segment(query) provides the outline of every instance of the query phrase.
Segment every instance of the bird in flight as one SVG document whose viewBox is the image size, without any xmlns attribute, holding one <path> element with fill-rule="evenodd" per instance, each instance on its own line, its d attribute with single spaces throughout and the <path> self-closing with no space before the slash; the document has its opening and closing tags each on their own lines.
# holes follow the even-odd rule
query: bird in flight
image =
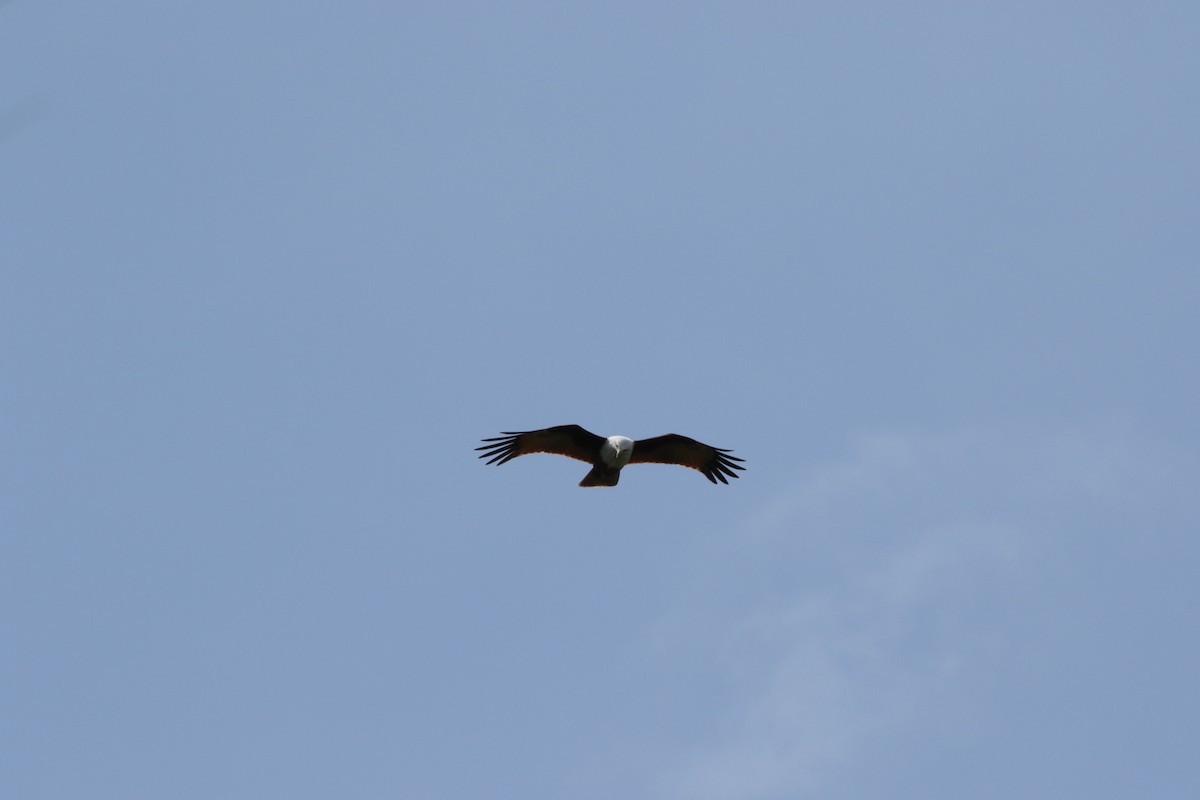
<svg viewBox="0 0 1200 800">
<path fill-rule="evenodd" d="M 671 434 L 635 441 L 623 436 L 600 437 L 578 425 L 562 425 L 544 429 L 522 432 L 506 432 L 501 436 L 482 440 L 485 444 L 475 450 L 485 451 L 478 458 L 488 459 L 487 464 L 502 464 L 518 456 L 541 452 L 557 454 L 590 463 L 592 468 L 580 483 L 580 487 L 617 486 L 622 467 L 632 463 L 654 463 L 675 464 L 698 470 L 713 483 L 728 483 L 728 478 L 740 477 L 733 470 L 745 470 L 736 463 L 744 460 L 731 455 L 729 450 L 712 447 L 685 436 Z"/>
</svg>

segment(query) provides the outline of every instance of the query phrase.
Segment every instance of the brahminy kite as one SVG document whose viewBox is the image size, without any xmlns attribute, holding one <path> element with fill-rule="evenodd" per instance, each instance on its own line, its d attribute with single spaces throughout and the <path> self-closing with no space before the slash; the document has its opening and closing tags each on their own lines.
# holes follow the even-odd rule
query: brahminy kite
<svg viewBox="0 0 1200 800">
<path fill-rule="evenodd" d="M 484 439 L 484 446 L 475 449 L 485 451 L 478 458 L 488 458 L 487 464 L 502 464 L 518 456 L 541 452 L 557 454 L 590 463 L 593 467 L 580 483 L 580 487 L 617 486 L 622 467 L 630 463 L 660 463 L 680 465 L 701 471 L 712 483 L 728 483 L 727 477 L 739 477 L 733 470 L 745 470 L 736 463 L 744 460 L 729 454 L 729 450 L 712 447 L 685 436 L 671 434 L 635 441 L 623 436 L 600 437 L 577 425 L 563 425 L 545 429 L 522 432 L 504 432 L 504 436 Z"/>
</svg>

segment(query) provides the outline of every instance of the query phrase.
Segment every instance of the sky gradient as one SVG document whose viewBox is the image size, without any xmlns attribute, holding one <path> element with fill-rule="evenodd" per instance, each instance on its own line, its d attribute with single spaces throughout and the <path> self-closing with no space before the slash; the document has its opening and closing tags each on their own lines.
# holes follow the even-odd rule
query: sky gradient
<svg viewBox="0 0 1200 800">
<path fill-rule="evenodd" d="M 1200 8 L 1193 3 L 528 3 L 92 2 L 71 7 L 17 0 L 0 5 L 0 796 L 11 798 L 497 797 L 647 800 L 793 798 L 1180 798 L 1200 796 L 1200 592 L 1200 379 L 1197 362 L 1200 291 Z M 578 490 L 585 464 L 543 455 L 488 468 L 472 450 L 484 436 L 566 423 L 637 438 L 678 431 L 745 457 L 747 470 L 727 487 L 680 468 L 634 464 L 615 489 Z"/>
</svg>

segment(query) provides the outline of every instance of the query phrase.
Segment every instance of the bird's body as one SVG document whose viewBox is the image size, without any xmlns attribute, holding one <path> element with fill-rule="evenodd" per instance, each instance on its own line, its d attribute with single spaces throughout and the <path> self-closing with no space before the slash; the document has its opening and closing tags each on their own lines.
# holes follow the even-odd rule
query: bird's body
<svg viewBox="0 0 1200 800">
<path fill-rule="evenodd" d="M 672 434 L 635 441 L 623 436 L 600 437 L 577 425 L 563 425 L 540 430 L 521 432 L 506 432 L 503 436 L 484 439 L 484 446 L 475 449 L 485 451 L 478 457 L 488 459 L 487 464 L 501 464 L 518 456 L 539 452 L 554 453 L 590 463 L 592 468 L 578 485 L 582 487 L 617 485 L 622 467 L 630 463 L 661 463 L 682 465 L 700 471 L 713 483 L 728 483 L 728 477 L 738 477 L 734 470 L 745 469 L 735 463 L 743 459 L 728 455 L 729 451 L 709 446 L 688 437 Z"/>
</svg>

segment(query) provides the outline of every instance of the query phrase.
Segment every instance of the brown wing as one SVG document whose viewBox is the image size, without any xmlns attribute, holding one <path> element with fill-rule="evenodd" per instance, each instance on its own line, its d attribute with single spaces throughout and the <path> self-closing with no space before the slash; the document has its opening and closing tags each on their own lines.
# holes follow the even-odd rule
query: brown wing
<svg viewBox="0 0 1200 800">
<path fill-rule="evenodd" d="M 595 463 L 605 439 L 588 431 L 577 425 L 563 425 L 545 429 L 525 432 L 504 432 L 503 436 L 484 439 L 485 445 L 476 449 L 484 452 L 478 457 L 488 459 L 487 464 L 502 464 L 516 457 L 532 453 L 544 452 L 562 455 L 590 463 Z"/>
<path fill-rule="evenodd" d="M 668 434 L 657 437 L 635 441 L 630 463 L 662 463 L 682 465 L 700 471 L 712 482 L 728 483 L 727 477 L 739 477 L 733 470 L 745 470 L 734 462 L 740 462 L 744 460 L 728 454 L 729 450 L 716 448 L 678 434 Z"/>
</svg>

